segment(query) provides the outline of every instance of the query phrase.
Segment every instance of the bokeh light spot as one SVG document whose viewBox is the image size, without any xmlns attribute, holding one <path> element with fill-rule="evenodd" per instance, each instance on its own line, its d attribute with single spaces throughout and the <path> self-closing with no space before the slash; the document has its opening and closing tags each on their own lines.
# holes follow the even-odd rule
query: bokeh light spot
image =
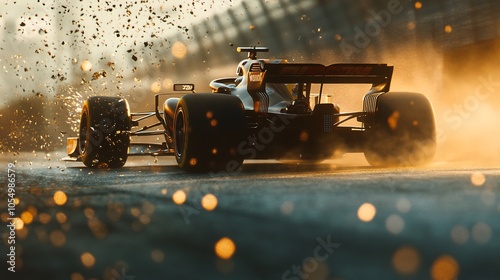
<svg viewBox="0 0 500 280">
<path fill-rule="evenodd" d="M 410 201 L 406 198 L 400 198 L 396 203 L 396 208 L 397 208 L 399 212 L 404 213 L 408 213 L 411 209 L 412 206 Z"/>
<path fill-rule="evenodd" d="M 59 247 L 63 246 L 66 242 L 66 237 L 63 232 L 62 232 L 58 230 L 54 230 L 56 231 L 51 232 L 49 236 L 51 242 L 55 247 Z"/>
<path fill-rule="evenodd" d="M 417 10 L 421 9 L 423 5 L 422 4 L 420 1 L 416 1 L 418 2 L 415 2 L 414 6 L 416 10 Z"/>
<path fill-rule="evenodd" d="M 218 204 L 218 200 L 216 196 L 212 194 L 206 194 L 202 199 L 201 203 L 203 208 L 208 211 L 212 211 L 216 208 Z"/>
<path fill-rule="evenodd" d="M 290 215 L 293 211 L 295 206 L 293 202 L 287 201 L 285 201 L 281 206 L 281 213 L 284 215 Z"/>
<path fill-rule="evenodd" d="M 99 218 L 94 217 L 89 220 L 87 224 L 88 224 L 89 229 L 91 230 L 95 237 L 99 239 L 103 239 L 106 237 L 107 233 L 107 228 L 105 224 L 98 219 Z"/>
<path fill-rule="evenodd" d="M 34 218 L 31 212 L 27 211 L 25 211 L 21 214 L 20 218 L 23 220 L 24 224 L 30 224 L 33 220 Z"/>
<path fill-rule="evenodd" d="M 471 179 L 470 177 L 471 182 L 474 186 L 479 187 L 483 186 L 486 181 L 486 177 L 483 173 L 479 172 L 475 172 L 471 174 Z"/>
<path fill-rule="evenodd" d="M 230 259 L 234 254 L 236 249 L 236 245 L 235 244 L 230 238 L 224 237 L 223 236 L 215 245 L 215 252 L 218 257 L 222 259 Z"/>
<path fill-rule="evenodd" d="M 464 244 L 468 241 L 469 237 L 469 231 L 464 227 L 460 225 L 455 225 L 452 229 L 450 233 L 451 234 L 451 238 L 453 241 L 454 242 L 458 244 Z"/>
<path fill-rule="evenodd" d="M 137 218 L 140 217 L 141 213 L 141 210 L 137 207 L 132 207 L 130 210 L 131 215 Z"/>
<path fill-rule="evenodd" d="M 172 200 L 177 204 L 180 205 L 184 203 L 185 203 L 187 196 L 185 192 L 181 190 L 177 190 L 172 196 Z"/>
<path fill-rule="evenodd" d="M 446 25 L 444 29 L 445 33 L 452 33 L 453 29 L 452 26 L 448 25 Z"/>
<path fill-rule="evenodd" d="M 175 58 L 180 59 L 184 58 L 187 52 L 187 48 L 185 44 L 181 42 L 175 42 L 172 47 L 172 54 Z"/>
<path fill-rule="evenodd" d="M 60 206 L 65 204 L 67 202 L 67 198 L 66 194 L 62 191 L 58 191 L 53 195 L 53 199 L 55 203 L 55 204 L 60 205 Z"/>
<path fill-rule="evenodd" d="M 90 268 L 94 266 L 96 261 L 94 256 L 90 253 L 88 252 L 84 252 L 81 256 L 81 261 L 84 266 L 88 268 Z"/>
<path fill-rule="evenodd" d="M 43 224 L 47 224 L 51 221 L 51 217 L 50 214 L 46 213 L 42 213 L 38 216 L 38 220 Z"/>
<path fill-rule="evenodd" d="M 161 91 L 162 87 L 161 83 L 159 82 L 153 82 L 150 87 L 151 92 L 154 93 L 159 93 Z"/>
<path fill-rule="evenodd" d="M 160 249 L 156 249 L 151 252 L 151 256 L 152 260 L 156 263 L 160 263 L 164 261 L 165 256 L 163 252 L 164 251 L 158 250 Z"/>
<path fill-rule="evenodd" d="M 395 251 L 392 257 L 392 264 L 395 270 L 399 273 L 405 275 L 411 275 L 417 272 L 419 268 L 421 260 L 419 252 L 415 249 L 409 246 L 402 246 Z"/>
<path fill-rule="evenodd" d="M 363 203 L 358 209 L 357 215 L 360 220 L 364 222 L 368 222 L 372 221 L 376 214 L 376 209 L 374 205 L 370 203 Z"/>
<path fill-rule="evenodd" d="M 89 60 L 85 60 L 81 63 L 80 67 L 82 71 L 90 71 L 92 68 L 92 64 Z"/>
<path fill-rule="evenodd" d="M 150 223 L 151 221 L 151 220 L 150 216 L 146 215 L 142 215 L 139 217 L 139 221 L 143 224 L 146 225 Z"/>
<path fill-rule="evenodd" d="M 491 227 L 487 224 L 482 222 L 479 222 L 474 225 L 472 229 L 472 238 L 479 244 L 484 244 L 488 243 L 492 236 L 492 231 Z"/>
<path fill-rule="evenodd" d="M 14 218 L 15 229 L 18 230 L 22 230 L 24 227 L 24 223 L 22 219 L 18 218 Z"/>
<path fill-rule="evenodd" d="M 66 222 L 67 221 L 67 217 L 65 213 L 61 212 L 57 212 L 59 213 L 56 213 L 56 219 L 60 224 L 61 222 L 61 224 Z"/>
<path fill-rule="evenodd" d="M 95 216 L 95 212 L 92 208 L 88 207 L 87 206 L 84 210 L 84 214 L 86 218 L 90 219 L 94 217 Z"/>
<path fill-rule="evenodd" d="M 436 259 L 431 268 L 431 273 L 432 279 L 441 280 L 456 279 L 459 273 L 459 265 L 456 260 L 452 257 L 448 255 L 444 255 Z"/>
<path fill-rule="evenodd" d="M 396 235 L 402 232 L 404 229 L 405 224 L 403 219 L 398 215 L 390 215 L 386 220 L 385 222 L 386 228 L 389 232 Z"/>
</svg>

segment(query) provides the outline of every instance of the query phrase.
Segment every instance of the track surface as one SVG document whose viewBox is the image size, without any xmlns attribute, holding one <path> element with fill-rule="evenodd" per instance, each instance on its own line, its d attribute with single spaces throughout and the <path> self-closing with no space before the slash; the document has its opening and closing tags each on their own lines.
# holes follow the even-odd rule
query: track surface
<svg viewBox="0 0 500 280">
<path fill-rule="evenodd" d="M 181 172 L 170 158 L 133 158 L 124 168 L 116 170 L 90 170 L 77 163 L 60 162 L 56 154 L 48 156 L 37 154 L 11 157 L 11 161 L 16 160 L 16 194 L 20 201 L 16 208 L 17 216 L 30 211 L 35 219 L 16 232 L 16 273 L 8 272 L 5 265 L 6 247 L 2 246 L 0 258 L 2 263 L 1 279 L 287 279 L 426 279 L 441 275 L 463 279 L 494 279 L 500 275 L 500 169 L 494 166 L 481 166 L 466 164 L 434 163 L 425 168 L 373 169 L 356 156 L 349 156 L 342 160 L 332 160 L 317 166 L 278 163 L 274 161 L 245 162 L 242 172 L 233 176 L 202 174 L 192 175 Z M 229 237 L 237 247 L 233 256 L 226 261 L 216 256 L 214 245 L 223 237 Z M 7 198 L 2 191 L 1 204 L 3 246 L 7 239 L 6 225 Z M 209 193 L 215 195 L 218 203 L 214 211 L 207 211 L 201 205 L 202 197 Z M 376 209 L 375 217 L 365 222 L 357 215 L 371 205 Z M 171 196 L 181 189 L 188 197 L 182 205 L 176 204 Z M 55 205 L 54 193 L 61 190 L 68 199 L 63 205 Z M 2 180 L 6 181 L 6 167 L 2 169 Z M 8 160 L 3 156 L 2 165 L 7 167 Z"/>
</svg>

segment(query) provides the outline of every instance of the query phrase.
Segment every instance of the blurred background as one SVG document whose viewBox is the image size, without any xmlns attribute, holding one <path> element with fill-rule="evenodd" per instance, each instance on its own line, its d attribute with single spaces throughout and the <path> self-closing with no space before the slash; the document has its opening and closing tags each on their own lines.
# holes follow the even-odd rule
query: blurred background
<svg viewBox="0 0 500 280">
<path fill-rule="evenodd" d="M 265 46 L 270 48 L 269 57 L 287 59 L 291 62 L 316 62 L 326 64 L 352 62 L 387 63 L 395 66 L 392 90 L 421 92 L 427 95 L 433 104 L 438 128 L 438 161 L 468 160 L 495 161 L 500 151 L 500 133 L 496 131 L 500 124 L 499 102 L 500 80 L 498 68 L 500 64 L 500 2 L 492 0 L 400 0 L 368 1 L 328 0 L 184 1 L 179 0 L 103 1 L 98 0 L 46 1 L 19 0 L 1 4 L 0 19 L 0 153 L 11 156 L 24 151 L 47 152 L 64 150 L 67 136 L 76 135 L 81 103 L 91 95 L 113 95 L 126 97 L 134 111 L 153 110 L 153 94 L 171 91 L 173 82 L 196 83 L 197 92 L 209 92 L 208 83 L 215 78 L 235 75 L 236 65 L 246 55 L 235 52 L 238 46 Z M 362 92 L 342 93 L 333 96 L 334 102 L 350 109 L 352 103 L 361 105 Z"/>
</svg>

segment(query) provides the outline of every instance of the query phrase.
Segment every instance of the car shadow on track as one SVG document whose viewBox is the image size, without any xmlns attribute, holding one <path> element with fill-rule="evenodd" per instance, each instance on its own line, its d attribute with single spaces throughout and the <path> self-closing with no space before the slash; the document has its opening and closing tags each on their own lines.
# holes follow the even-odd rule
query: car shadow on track
<svg viewBox="0 0 500 280">
<path fill-rule="evenodd" d="M 360 165 L 345 164 L 347 165 L 335 163 L 328 162 L 324 163 L 313 163 L 285 162 L 281 162 L 269 161 L 271 162 L 246 163 L 242 166 L 241 170 L 241 174 L 249 174 L 278 173 L 282 173 L 287 174 L 292 173 L 296 174 L 314 172 L 332 172 L 337 171 L 360 170 L 370 170 L 374 168 L 367 165 L 358 164 Z"/>
<path fill-rule="evenodd" d="M 146 159 L 134 158 L 123 167 L 118 169 L 98 168 L 87 168 L 80 166 L 68 166 L 67 169 L 85 169 L 91 174 L 111 174 L 118 173 L 130 175 L 134 173 L 138 174 L 168 174 L 168 176 L 197 178 L 216 177 L 231 177 L 272 174 L 279 175 L 284 175 L 312 173 L 327 173 L 355 171 L 359 171 L 363 170 L 367 171 L 379 169 L 370 166 L 361 160 L 355 159 L 349 159 L 345 161 L 341 159 L 329 160 L 319 163 L 315 163 L 295 161 L 259 160 L 247 160 L 239 170 L 224 170 L 216 172 L 194 173 L 188 173 L 180 169 L 174 161 L 170 160 L 162 160 L 156 163 L 153 163 Z"/>
</svg>

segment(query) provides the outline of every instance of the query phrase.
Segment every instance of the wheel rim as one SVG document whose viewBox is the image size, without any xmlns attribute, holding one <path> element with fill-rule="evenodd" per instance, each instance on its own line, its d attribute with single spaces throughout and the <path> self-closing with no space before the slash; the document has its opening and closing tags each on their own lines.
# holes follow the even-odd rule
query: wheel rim
<svg viewBox="0 0 500 280">
<path fill-rule="evenodd" d="M 186 135 L 185 136 L 186 131 L 184 119 L 184 114 L 181 108 L 177 112 L 175 120 L 175 150 L 177 159 L 181 159 L 184 148 L 184 143 Z"/>
</svg>

